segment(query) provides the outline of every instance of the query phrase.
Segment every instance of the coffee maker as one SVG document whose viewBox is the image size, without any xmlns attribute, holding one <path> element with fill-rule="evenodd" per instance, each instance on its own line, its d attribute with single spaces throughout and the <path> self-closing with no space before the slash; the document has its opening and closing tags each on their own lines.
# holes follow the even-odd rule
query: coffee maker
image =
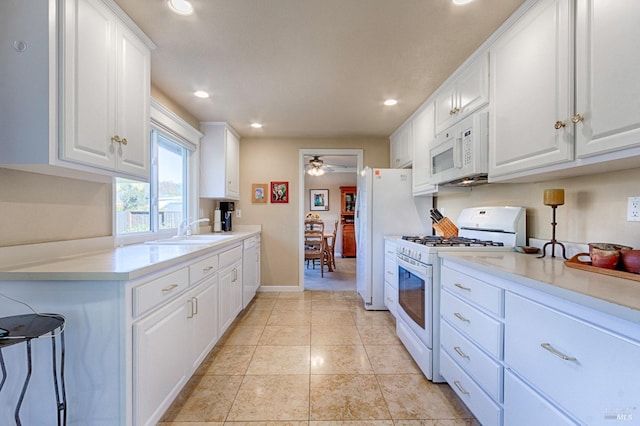
<svg viewBox="0 0 640 426">
<path fill-rule="evenodd" d="M 234 202 L 220 202 L 220 206 L 222 226 L 222 231 L 227 232 L 232 231 L 232 218 L 234 210 Z"/>
</svg>

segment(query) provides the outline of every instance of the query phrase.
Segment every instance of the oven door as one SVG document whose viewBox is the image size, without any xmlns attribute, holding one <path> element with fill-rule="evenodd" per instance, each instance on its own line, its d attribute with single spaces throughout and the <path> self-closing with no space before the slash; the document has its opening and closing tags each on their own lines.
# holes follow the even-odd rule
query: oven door
<svg viewBox="0 0 640 426">
<path fill-rule="evenodd" d="M 431 332 L 432 326 L 431 322 L 432 314 L 432 266 L 420 263 L 412 264 L 398 257 L 398 284 L 399 292 L 398 299 L 400 308 L 399 314 L 416 335 L 429 347 L 431 346 Z"/>
</svg>

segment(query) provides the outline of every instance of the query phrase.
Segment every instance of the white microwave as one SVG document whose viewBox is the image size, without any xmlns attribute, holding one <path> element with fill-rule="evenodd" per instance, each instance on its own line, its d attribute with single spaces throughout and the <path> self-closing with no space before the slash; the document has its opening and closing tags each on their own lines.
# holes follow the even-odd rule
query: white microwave
<svg viewBox="0 0 640 426">
<path fill-rule="evenodd" d="M 437 135 L 429 150 L 431 182 L 433 184 L 448 184 L 467 185 L 486 182 L 488 170 L 488 112 L 477 112 Z"/>
</svg>

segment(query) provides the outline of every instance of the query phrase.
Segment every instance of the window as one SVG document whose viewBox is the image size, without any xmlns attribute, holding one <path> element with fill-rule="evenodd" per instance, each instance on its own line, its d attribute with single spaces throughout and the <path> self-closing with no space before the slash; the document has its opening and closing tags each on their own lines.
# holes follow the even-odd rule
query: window
<svg viewBox="0 0 640 426">
<path fill-rule="evenodd" d="M 120 178 L 116 178 L 115 187 L 116 235 L 127 235 L 177 229 L 180 223 L 188 216 L 187 211 L 188 189 L 187 180 L 188 150 L 181 144 L 165 133 L 153 128 L 151 132 L 151 174 L 149 183 Z"/>
</svg>

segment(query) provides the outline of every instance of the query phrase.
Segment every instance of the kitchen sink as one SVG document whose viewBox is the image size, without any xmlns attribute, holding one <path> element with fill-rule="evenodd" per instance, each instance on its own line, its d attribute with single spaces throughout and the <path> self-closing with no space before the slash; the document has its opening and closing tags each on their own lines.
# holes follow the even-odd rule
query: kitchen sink
<svg viewBox="0 0 640 426">
<path fill-rule="evenodd" d="M 224 240 L 232 237 L 232 235 L 199 234 L 197 235 L 175 237 L 145 242 L 145 244 L 156 245 L 210 245 Z"/>
</svg>

